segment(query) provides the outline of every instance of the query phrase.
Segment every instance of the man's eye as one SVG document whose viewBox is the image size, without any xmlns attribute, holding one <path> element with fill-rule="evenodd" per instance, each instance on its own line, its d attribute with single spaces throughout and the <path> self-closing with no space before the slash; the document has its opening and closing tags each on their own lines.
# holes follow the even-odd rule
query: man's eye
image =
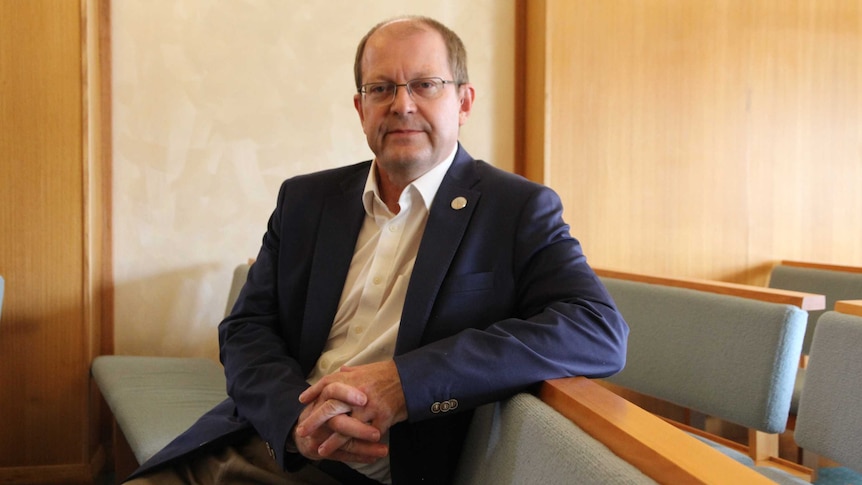
<svg viewBox="0 0 862 485">
<path fill-rule="evenodd" d="M 367 90 L 370 94 L 383 94 L 387 92 L 389 90 L 388 85 L 382 84 L 384 85 L 373 85 L 368 87 Z"/>
</svg>

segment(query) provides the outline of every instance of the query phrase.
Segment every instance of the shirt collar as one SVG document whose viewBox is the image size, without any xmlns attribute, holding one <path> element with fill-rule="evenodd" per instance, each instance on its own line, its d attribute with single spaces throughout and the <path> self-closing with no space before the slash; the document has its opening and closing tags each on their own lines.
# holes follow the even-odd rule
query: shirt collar
<svg viewBox="0 0 862 485">
<path fill-rule="evenodd" d="M 407 193 L 411 186 L 420 194 L 427 210 L 430 210 L 431 204 L 449 168 L 453 163 L 458 147 L 458 143 L 449 156 L 430 170 L 409 184 L 402 193 L 402 196 Z M 375 175 L 377 162 L 375 158 L 368 174 L 362 198 L 363 205 L 367 214 L 373 215 L 373 208 L 372 204 L 374 199 L 381 200 L 378 186 Z"/>
</svg>

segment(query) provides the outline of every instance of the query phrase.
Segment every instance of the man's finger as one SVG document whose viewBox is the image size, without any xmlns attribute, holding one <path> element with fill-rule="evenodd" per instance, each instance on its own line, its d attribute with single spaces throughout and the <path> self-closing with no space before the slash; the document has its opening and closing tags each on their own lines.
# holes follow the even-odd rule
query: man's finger
<svg viewBox="0 0 862 485">
<path fill-rule="evenodd" d="M 339 382 L 330 382 L 325 378 L 314 385 L 305 390 L 299 397 L 299 401 L 304 404 L 310 403 L 316 400 L 336 399 L 355 406 L 364 406 L 367 402 L 368 398 L 364 393 L 355 387 Z"/>
<path fill-rule="evenodd" d="M 319 446 L 317 452 L 322 458 L 335 459 L 341 461 L 351 461 L 365 463 L 371 463 L 386 456 L 389 450 L 387 444 L 377 443 L 373 443 L 360 440 L 352 439 L 336 433 L 331 436 Z"/>
<path fill-rule="evenodd" d="M 314 407 L 313 411 L 299 421 L 296 427 L 296 434 L 302 437 L 308 436 L 334 417 L 351 412 L 352 406 L 342 401 L 333 399 L 329 399 Z"/>
<path fill-rule="evenodd" d="M 327 425 L 334 432 L 345 436 L 363 441 L 376 442 L 380 440 L 381 436 L 381 431 L 377 428 L 361 419 L 361 416 L 357 417 L 355 411 L 352 415 L 343 415 L 332 418 Z"/>
</svg>

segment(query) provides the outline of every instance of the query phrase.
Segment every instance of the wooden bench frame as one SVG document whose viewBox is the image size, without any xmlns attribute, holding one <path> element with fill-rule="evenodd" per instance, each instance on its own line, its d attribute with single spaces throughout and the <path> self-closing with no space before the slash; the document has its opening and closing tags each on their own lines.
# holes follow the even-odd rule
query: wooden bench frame
<svg viewBox="0 0 862 485">
<path fill-rule="evenodd" d="M 862 273 L 862 267 L 858 266 L 841 265 L 821 263 L 810 262 L 790 260 L 782 260 L 779 264 L 787 266 L 816 269 L 854 273 Z"/>
<path fill-rule="evenodd" d="M 835 305 L 835 311 L 842 313 L 859 316 L 862 316 L 862 300 L 839 300 Z"/>
<path fill-rule="evenodd" d="M 538 397 L 646 475 L 660 483 L 740 483 L 753 484 L 773 482 L 761 474 L 688 435 L 683 431 L 605 388 L 597 382 L 583 377 L 576 377 L 544 381 L 538 392 Z M 810 469 L 799 469 L 795 475 L 805 478 L 810 478 Z"/>
<path fill-rule="evenodd" d="M 775 303 L 792 305 L 807 311 L 821 310 L 825 309 L 825 295 L 769 288 L 735 283 L 699 279 L 655 276 L 614 270 L 593 268 L 598 276 L 660 285 L 684 288 Z"/>
</svg>

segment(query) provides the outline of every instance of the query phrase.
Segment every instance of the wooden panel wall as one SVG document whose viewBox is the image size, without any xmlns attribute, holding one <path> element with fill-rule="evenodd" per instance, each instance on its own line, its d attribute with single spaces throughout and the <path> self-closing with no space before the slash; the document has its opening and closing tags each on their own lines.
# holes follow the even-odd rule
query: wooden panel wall
<svg viewBox="0 0 862 485">
<path fill-rule="evenodd" d="M 862 2 L 857 0 L 761 1 L 716 0 L 529 0 L 524 24 L 528 67 L 526 83 L 525 174 L 551 186 L 561 193 L 573 234 L 581 240 L 593 265 L 651 273 L 765 284 L 769 268 L 777 260 L 790 259 L 862 265 L 862 25 Z"/>
<path fill-rule="evenodd" d="M 99 53 L 97 45 L 98 5 L 97 0 L 0 0 L 0 185 L 0 273 L 7 280 L 0 334 L 0 483 L 89 483 L 105 457 L 98 444 L 98 403 L 89 383 L 89 363 L 100 350 L 103 296 L 108 285 L 105 280 L 108 228 L 109 191 L 102 173 L 99 90 Z"/>
</svg>

